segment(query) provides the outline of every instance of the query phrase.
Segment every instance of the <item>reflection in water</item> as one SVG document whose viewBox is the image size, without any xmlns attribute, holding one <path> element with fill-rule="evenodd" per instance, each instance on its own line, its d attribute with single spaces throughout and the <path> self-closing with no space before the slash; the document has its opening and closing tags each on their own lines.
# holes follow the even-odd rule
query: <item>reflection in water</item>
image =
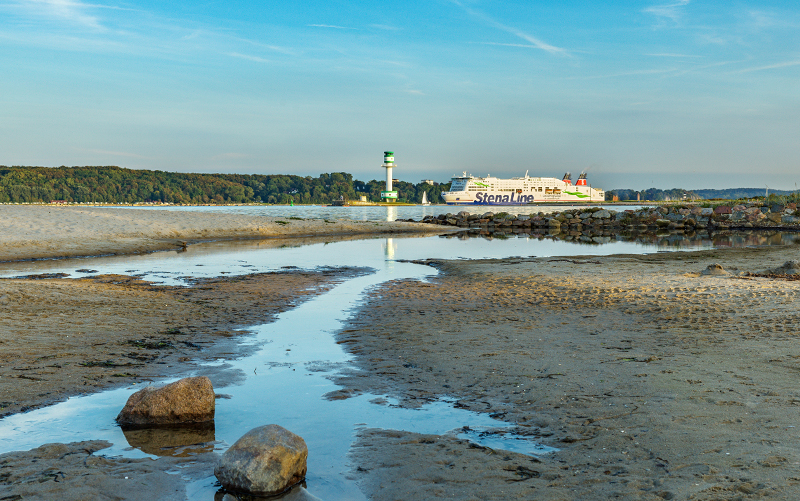
<svg viewBox="0 0 800 501">
<path fill-rule="evenodd" d="M 752 247 L 757 246 L 783 246 L 800 244 L 800 233 L 785 231 L 753 230 L 744 231 L 740 230 L 732 231 L 728 230 L 711 232 L 703 230 L 694 232 L 672 231 L 627 231 L 618 233 L 588 230 L 576 231 L 578 230 L 567 231 L 556 229 L 519 229 L 503 231 L 489 231 L 485 229 L 472 229 L 461 232 L 444 235 L 443 238 L 456 238 L 463 240 L 478 238 L 489 240 L 517 237 L 566 242 L 589 245 L 600 245 L 618 242 L 625 242 L 667 249 L 680 249 L 689 250 L 696 249 Z"/>
<path fill-rule="evenodd" d="M 386 221 L 390 222 L 396 220 L 398 212 L 397 207 L 391 206 L 387 206 L 386 209 Z"/>
<path fill-rule="evenodd" d="M 202 453 L 213 453 L 215 441 L 215 427 L 213 422 L 201 424 L 176 427 L 163 427 L 128 429 L 122 428 L 125 439 L 130 446 L 140 450 L 145 453 L 157 456 L 188 457 Z"/>
<path fill-rule="evenodd" d="M 395 243 L 393 238 L 386 238 L 386 241 L 384 245 L 385 255 L 387 260 L 394 260 L 395 256 L 395 252 L 397 248 L 397 243 Z"/>
</svg>

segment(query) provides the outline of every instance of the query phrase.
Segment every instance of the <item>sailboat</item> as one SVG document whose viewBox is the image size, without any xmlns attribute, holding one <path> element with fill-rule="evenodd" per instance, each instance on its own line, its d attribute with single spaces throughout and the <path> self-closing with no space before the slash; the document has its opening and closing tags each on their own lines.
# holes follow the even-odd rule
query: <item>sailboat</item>
<svg viewBox="0 0 800 501">
<path fill-rule="evenodd" d="M 422 205 L 426 206 L 432 204 L 428 201 L 427 196 L 427 192 L 423 192 L 423 194 L 421 204 Z"/>
</svg>

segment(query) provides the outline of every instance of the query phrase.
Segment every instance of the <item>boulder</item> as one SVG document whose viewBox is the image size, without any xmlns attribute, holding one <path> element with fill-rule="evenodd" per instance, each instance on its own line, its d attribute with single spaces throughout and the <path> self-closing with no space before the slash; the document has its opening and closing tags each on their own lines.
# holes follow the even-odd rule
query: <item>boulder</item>
<svg viewBox="0 0 800 501">
<path fill-rule="evenodd" d="M 714 214 L 730 214 L 733 212 L 732 211 L 731 207 L 725 206 L 719 206 L 714 209 Z"/>
<path fill-rule="evenodd" d="M 280 426 L 272 424 L 252 429 L 244 435 L 223 454 L 214 471 L 215 475 L 225 489 L 234 492 L 262 496 L 278 495 L 305 479 L 306 474 L 308 449 L 302 438 Z"/>
<path fill-rule="evenodd" d="M 131 395 L 126 404 L 115 420 L 122 426 L 137 427 L 199 423 L 213 421 L 215 412 L 215 396 L 211 382 L 207 376 L 185 378 L 162 387 L 147 387 Z"/>
<path fill-rule="evenodd" d="M 799 218 L 795 216 L 788 215 L 784 215 L 781 219 L 781 223 L 784 224 L 796 224 L 800 223 L 800 218 Z"/>
<path fill-rule="evenodd" d="M 607 210 L 602 210 L 595 212 L 592 217 L 596 219 L 607 219 L 611 217 L 611 213 Z"/>
<path fill-rule="evenodd" d="M 790 275 L 795 275 L 800 274 L 800 261 L 796 260 L 790 260 L 785 262 L 782 266 L 774 269 L 768 270 L 765 272 L 773 274 Z"/>
<path fill-rule="evenodd" d="M 729 275 L 730 273 L 725 270 L 720 264 L 713 264 L 708 266 L 705 270 L 701 271 L 701 275 L 720 276 Z"/>
</svg>

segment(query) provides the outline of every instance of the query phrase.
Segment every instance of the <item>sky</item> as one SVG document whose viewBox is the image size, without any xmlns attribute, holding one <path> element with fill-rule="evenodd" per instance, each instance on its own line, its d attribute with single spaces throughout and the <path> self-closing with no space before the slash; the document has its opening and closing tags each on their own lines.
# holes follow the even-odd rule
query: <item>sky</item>
<svg viewBox="0 0 800 501">
<path fill-rule="evenodd" d="M 443 182 L 464 171 L 477 175 L 559 177 L 586 171 L 593 186 L 606 189 L 763 187 L 792 190 L 800 180 L 800 6 L 794 1 L 619 0 L 615 2 L 483 0 L 326 1 L 154 1 L 0 0 L 0 165 L 104 165 L 183 172 L 318 175 L 323 172 L 348 171 L 361 180 L 384 179 L 383 150 L 395 151 L 394 177 L 414 183 L 426 178 Z"/>
</svg>

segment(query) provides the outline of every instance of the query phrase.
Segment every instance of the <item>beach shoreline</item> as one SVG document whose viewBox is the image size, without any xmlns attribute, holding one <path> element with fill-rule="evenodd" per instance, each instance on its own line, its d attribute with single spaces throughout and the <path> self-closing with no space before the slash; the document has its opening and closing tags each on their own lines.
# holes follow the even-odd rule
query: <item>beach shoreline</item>
<svg viewBox="0 0 800 501">
<path fill-rule="evenodd" d="M 0 248 L 0 263 L 25 260 L 132 254 L 171 250 L 180 250 L 193 243 L 217 240 L 256 239 L 347 238 L 355 236 L 373 237 L 383 235 L 431 235 L 451 232 L 455 229 L 433 227 L 422 223 L 375 221 L 360 221 L 288 218 L 197 211 L 143 210 L 124 208 L 42 205 L 0 205 L 0 234 L 3 238 Z"/>
<path fill-rule="evenodd" d="M 768 495 L 785 499 L 800 497 L 800 484 L 793 473 L 800 461 L 800 437 L 792 430 L 800 394 L 794 388 L 800 354 L 793 348 L 800 304 L 796 281 L 769 272 L 800 256 L 796 245 L 635 255 L 419 261 L 440 270 L 432 280 L 391 282 L 372 290 L 336 338 L 353 356 L 353 368 L 332 377 L 344 390 L 332 398 L 369 393 L 394 397 L 402 406 L 416 407 L 448 397 L 459 407 L 493 415 L 519 435 L 559 450 L 533 457 L 488 449 L 452 435 L 435 436 L 392 430 L 360 429 L 350 455 L 353 475 L 369 499 L 593 499 L 615 497 L 645 499 L 748 499 Z M 0 279 L 0 322 L 10 330 L 0 347 L 0 400 L 5 414 L 21 412 L 74 394 L 187 374 L 202 357 L 237 357 L 249 326 L 269 321 L 275 314 L 366 270 L 336 268 L 323 271 L 293 271 L 203 279 L 184 287 L 159 286 L 128 276 L 34 279 Z M 271 238 L 301 243 L 334 238 L 358 238 L 396 231 L 420 234 L 414 223 L 332 223 L 245 217 L 191 212 L 146 211 L 100 214 L 82 209 L 72 212 L 16 213 L 15 222 L 3 221 L 0 255 L 22 260 L 52 249 L 90 256 L 103 245 L 114 253 L 147 252 L 200 238 Z M 102 455 L 102 444 L 85 443 L 0 455 L 0 471 L 21 471 L 7 487 L 25 495 L 59 492 L 55 483 L 34 483 L 62 460 L 53 452 Z M 121 469 L 160 478 L 179 461 L 207 465 L 215 462 L 213 451 L 182 459 L 166 458 L 145 462 L 110 457 L 92 468 L 96 491 L 129 495 L 115 477 Z M 235 383 L 237 373 L 224 370 L 209 374 L 217 387 Z M 156 486 L 138 498 L 167 495 Z M 78 463 L 66 475 L 84 475 Z M 436 234 L 443 228 L 419 224 Z"/>
<path fill-rule="evenodd" d="M 794 345 L 800 296 L 794 276 L 767 273 L 799 257 L 797 247 L 733 249 L 658 254 L 427 262 L 441 271 L 432 281 L 394 281 L 375 290 L 337 338 L 355 357 L 355 367 L 334 378 L 350 396 L 366 393 L 395 397 L 401 406 L 414 407 L 449 397 L 458 407 L 489 414 L 511 425 L 517 434 L 559 450 L 529 457 L 483 448 L 451 436 L 434 437 L 393 430 L 361 430 L 350 455 L 363 492 L 373 501 L 413 497 L 472 499 L 747 499 L 771 496 L 786 500 L 800 498 L 800 487 L 795 472 L 800 460 L 800 440 L 794 425 L 799 395 L 796 390 L 797 352 Z M 376 328 L 391 321 L 392 330 Z"/>
</svg>

